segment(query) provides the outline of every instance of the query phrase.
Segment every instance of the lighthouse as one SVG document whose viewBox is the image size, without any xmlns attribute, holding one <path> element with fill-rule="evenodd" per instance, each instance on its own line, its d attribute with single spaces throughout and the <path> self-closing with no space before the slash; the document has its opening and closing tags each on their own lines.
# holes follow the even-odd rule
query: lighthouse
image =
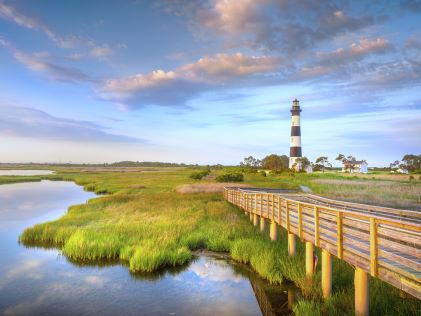
<svg viewBox="0 0 421 316">
<path fill-rule="evenodd" d="M 295 163 L 297 159 L 302 157 L 301 139 L 300 118 L 300 112 L 302 111 L 299 105 L 299 101 L 295 98 L 291 109 L 292 119 L 291 134 L 290 149 L 289 168 L 292 168 Z M 300 168 L 300 166 L 297 167 Z"/>
</svg>

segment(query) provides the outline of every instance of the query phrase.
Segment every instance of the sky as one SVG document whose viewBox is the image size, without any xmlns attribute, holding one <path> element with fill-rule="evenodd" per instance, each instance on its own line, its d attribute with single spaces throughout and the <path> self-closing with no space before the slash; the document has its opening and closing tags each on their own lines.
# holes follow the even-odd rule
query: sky
<svg viewBox="0 0 421 316">
<path fill-rule="evenodd" d="M 237 164 L 250 154 L 260 159 L 269 154 L 289 155 L 292 99 L 299 98 L 301 107 L 302 152 L 313 162 L 320 156 L 328 156 L 332 163 L 339 153 L 367 160 L 369 166 L 385 166 L 409 153 L 421 154 L 421 0 L 385 1 L 247 0 L 177 0 L 81 1 L 28 0 L 12 1 L 0 0 L 0 162 L 105 163 L 125 160 L 178 162 L 208 164 Z"/>
</svg>

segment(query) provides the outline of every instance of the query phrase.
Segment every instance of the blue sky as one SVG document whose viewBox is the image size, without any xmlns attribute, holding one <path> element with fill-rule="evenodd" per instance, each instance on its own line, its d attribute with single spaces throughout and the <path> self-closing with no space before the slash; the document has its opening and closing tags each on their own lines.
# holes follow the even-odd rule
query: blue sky
<svg viewBox="0 0 421 316">
<path fill-rule="evenodd" d="M 367 160 L 370 166 L 386 165 L 408 153 L 421 154 L 421 0 L 387 1 L 244 0 L 72 1 L 0 1 L 0 162 L 110 162 L 122 160 L 236 164 L 249 154 L 261 158 L 270 153 L 289 154 L 291 100 L 299 98 L 302 108 L 302 153 L 312 161 L 325 154 L 332 160 L 340 153 Z"/>
</svg>

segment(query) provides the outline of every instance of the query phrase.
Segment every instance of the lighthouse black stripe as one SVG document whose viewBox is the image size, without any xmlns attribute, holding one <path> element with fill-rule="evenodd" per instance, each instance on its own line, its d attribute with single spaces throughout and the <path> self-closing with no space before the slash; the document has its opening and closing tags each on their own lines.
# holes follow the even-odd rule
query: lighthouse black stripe
<svg viewBox="0 0 421 316">
<path fill-rule="evenodd" d="M 301 111 L 303 110 L 300 109 L 291 109 L 291 112 L 293 116 L 296 115 L 298 115 L 299 116 Z"/>
<path fill-rule="evenodd" d="M 302 152 L 301 147 L 290 147 L 290 157 L 302 157 Z"/>
<path fill-rule="evenodd" d="M 292 126 L 291 129 L 291 136 L 301 136 L 300 126 Z"/>
</svg>

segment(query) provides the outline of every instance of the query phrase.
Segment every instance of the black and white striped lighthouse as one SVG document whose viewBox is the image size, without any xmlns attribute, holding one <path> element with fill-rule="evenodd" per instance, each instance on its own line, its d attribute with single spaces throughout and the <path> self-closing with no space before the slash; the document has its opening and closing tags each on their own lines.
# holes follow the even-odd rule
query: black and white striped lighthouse
<svg viewBox="0 0 421 316">
<path fill-rule="evenodd" d="M 296 98 L 293 102 L 293 105 L 291 109 L 292 119 L 291 133 L 290 150 L 289 168 L 292 168 L 298 158 L 302 157 L 301 139 L 300 120 L 300 115 L 301 109 L 299 105 L 299 101 Z"/>
</svg>

